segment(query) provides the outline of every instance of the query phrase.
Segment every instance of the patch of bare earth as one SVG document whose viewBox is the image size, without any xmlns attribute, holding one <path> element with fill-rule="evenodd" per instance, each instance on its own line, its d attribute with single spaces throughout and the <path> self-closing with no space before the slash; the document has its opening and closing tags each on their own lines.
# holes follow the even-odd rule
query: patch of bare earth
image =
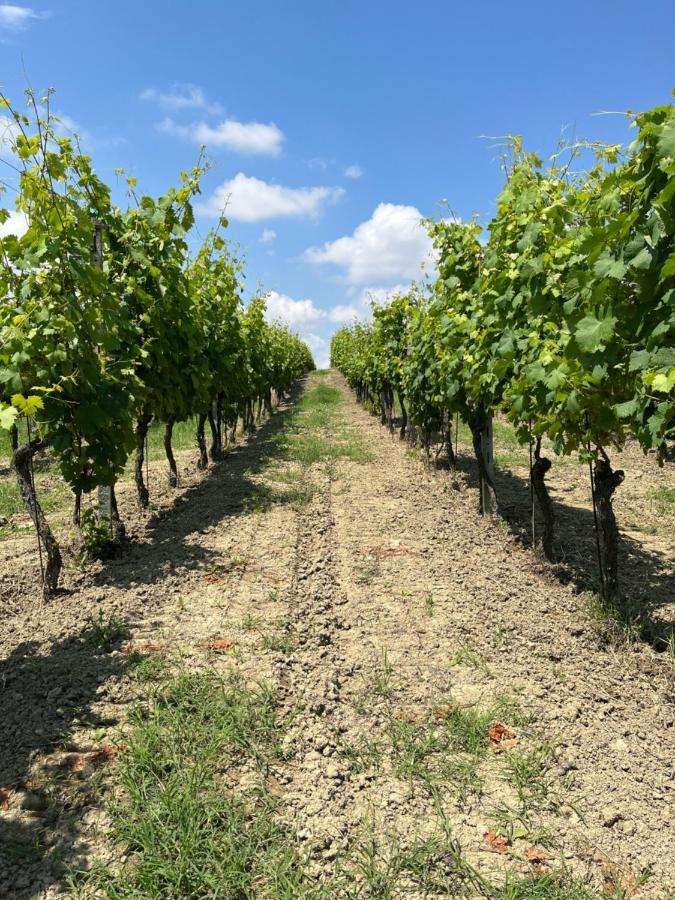
<svg viewBox="0 0 675 900">
<path fill-rule="evenodd" d="M 286 724 L 281 756 L 267 775 L 280 812 L 319 883 L 339 885 L 331 896 L 394 897 L 493 896 L 465 876 L 470 869 L 494 883 L 566 870 L 614 896 L 666 897 L 675 890 L 675 713 L 672 663 L 643 643 L 621 648 L 600 640 L 587 619 L 574 578 L 565 584 L 508 529 L 479 519 L 470 479 L 431 472 L 354 401 L 340 376 L 332 372 L 323 380 L 343 392 L 342 428 L 359 438 L 371 459 L 357 463 L 344 458 L 301 467 L 306 501 L 283 500 L 284 476 L 299 466 L 276 456 L 274 438 L 286 415 L 280 412 L 208 474 L 192 473 L 150 522 L 138 522 L 126 554 L 68 579 L 72 592 L 41 608 L 27 586 L 36 573 L 27 548 L 14 574 L 13 601 L 2 621 L 0 775 L 0 837 L 12 852 L 0 857 L 0 896 L 55 897 L 66 894 L 60 867 L 120 856 L 105 836 L 107 785 L 114 783 L 115 753 L 102 754 L 141 688 L 127 669 L 134 650 L 144 656 L 180 654 L 189 667 L 237 668 L 251 681 L 264 676 L 276 686 Z M 87 639 L 87 618 L 100 612 L 129 620 L 130 633 L 110 649 L 95 649 Z M 378 892 L 391 874 L 390 894 Z M 131 515 L 132 496 L 122 500 Z"/>
</svg>

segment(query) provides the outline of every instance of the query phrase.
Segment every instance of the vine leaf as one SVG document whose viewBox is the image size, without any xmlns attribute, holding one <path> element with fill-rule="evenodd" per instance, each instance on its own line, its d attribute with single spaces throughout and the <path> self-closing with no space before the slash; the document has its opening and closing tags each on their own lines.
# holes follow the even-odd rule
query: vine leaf
<svg viewBox="0 0 675 900">
<path fill-rule="evenodd" d="M 581 319 L 577 326 L 575 333 L 576 340 L 580 348 L 586 352 L 593 352 L 604 346 L 614 334 L 614 329 L 617 321 L 616 317 L 608 314 L 599 320 L 595 315 L 591 314 Z"/>
<path fill-rule="evenodd" d="M 0 428 L 4 429 L 9 431 L 13 426 L 18 415 L 18 410 L 13 406 L 9 406 L 4 408 L 0 409 Z"/>
</svg>

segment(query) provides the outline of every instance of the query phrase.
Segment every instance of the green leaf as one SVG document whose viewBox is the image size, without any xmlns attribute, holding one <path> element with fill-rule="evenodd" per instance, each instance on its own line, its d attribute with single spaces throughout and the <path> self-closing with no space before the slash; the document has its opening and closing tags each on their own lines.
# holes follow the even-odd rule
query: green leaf
<svg viewBox="0 0 675 900">
<path fill-rule="evenodd" d="M 616 412 L 618 417 L 623 419 L 631 417 L 637 410 L 638 405 L 637 400 L 634 398 L 616 406 Z"/>
<path fill-rule="evenodd" d="M 634 372 L 649 367 L 651 360 L 651 353 L 647 350 L 641 350 L 637 351 L 632 351 L 629 362 L 629 372 Z"/>
<path fill-rule="evenodd" d="M 619 280 L 625 275 L 626 267 L 624 263 L 619 260 L 615 260 L 610 257 L 604 256 L 597 261 L 594 267 L 594 273 L 599 278 L 603 278 L 607 277 Z"/>
<path fill-rule="evenodd" d="M 661 155 L 667 157 L 675 157 L 675 122 L 671 121 L 663 127 L 661 134 L 657 143 L 658 149 Z"/>
<path fill-rule="evenodd" d="M 648 247 L 644 247 L 636 256 L 631 259 L 630 264 L 631 268 L 640 270 L 649 268 L 652 260 L 652 252 Z"/>
<path fill-rule="evenodd" d="M 653 390 L 664 393 L 670 393 L 675 385 L 675 368 L 667 374 L 661 373 L 657 373 L 653 378 L 651 385 Z"/>
<path fill-rule="evenodd" d="M 9 431 L 15 423 L 15 421 L 19 414 L 18 410 L 13 406 L 7 406 L 0 409 L 0 428 Z"/>
<path fill-rule="evenodd" d="M 24 397 L 22 394 L 18 393 L 11 397 L 12 405 L 21 413 L 27 416 L 32 416 L 40 409 L 44 409 L 44 404 L 42 400 L 39 396 L 34 396 Z"/>
<path fill-rule="evenodd" d="M 614 333 L 614 329 L 617 319 L 613 316 L 609 314 L 600 319 L 591 314 L 583 318 L 578 324 L 575 333 L 575 337 L 578 344 L 581 349 L 586 352 L 593 352 L 604 346 Z"/>
<path fill-rule="evenodd" d="M 660 277 L 664 279 L 673 275 L 675 275 L 675 253 L 672 253 L 668 258 L 662 268 L 660 273 Z M 673 181 L 675 182 L 675 178 Z"/>
</svg>

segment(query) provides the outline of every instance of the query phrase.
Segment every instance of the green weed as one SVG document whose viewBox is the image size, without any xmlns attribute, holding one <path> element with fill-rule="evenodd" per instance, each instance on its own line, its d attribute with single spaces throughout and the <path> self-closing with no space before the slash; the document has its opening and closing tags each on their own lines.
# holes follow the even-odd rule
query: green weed
<svg viewBox="0 0 675 900">
<path fill-rule="evenodd" d="M 660 487 L 650 491 L 648 495 L 653 502 L 658 514 L 669 515 L 675 514 L 675 487 Z"/>
<path fill-rule="evenodd" d="M 180 673 L 158 689 L 147 708 L 139 707 L 132 717 L 127 752 L 120 757 L 119 774 L 125 794 L 113 812 L 113 837 L 123 848 L 128 861 L 116 870 L 100 864 L 92 872 L 73 877 L 74 890 L 92 888 L 108 898 L 135 897 L 244 897 L 264 896 L 286 898 L 321 896 L 304 872 L 303 862 L 289 833 L 275 820 L 275 803 L 266 787 L 264 772 L 268 760 L 278 755 L 280 730 L 273 693 L 263 684 L 252 690 L 234 676 L 223 680 L 213 673 Z M 237 772 L 244 763 L 257 775 L 245 788 L 237 785 Z"/>
<path fill-rule="evenodd" d="M 107 616 L 100 610 L 97 617 L 90 616 L 87 621 L 89 626 L 86 638 L 87 642 L 96 649 L 107 653 L 124 640 L 130 638 L 130 630 L 127 622 L 119 618 L 113 613 Z"/>
</svg>

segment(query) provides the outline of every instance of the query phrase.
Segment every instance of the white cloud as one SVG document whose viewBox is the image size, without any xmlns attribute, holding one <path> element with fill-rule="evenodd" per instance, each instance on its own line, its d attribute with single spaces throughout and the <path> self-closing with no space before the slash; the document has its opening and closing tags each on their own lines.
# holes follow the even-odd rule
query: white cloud
<svg viewBox="0 0 675 900">
<path fill-rule="evenodd" d="M 14 5 L 0 4 L 0 28 L 16 32 L 24 30 L 31 20 L 45 17 L 46 13 L 39 13 L 30 8 Z"/>
<path fill-rule="evenodd" d="M 78 137 L 84 144 L 93 144 L 94 142 L 91 133 L 84 128 L 74 119 L 68 115 L 60 112 L 55 114 L 56 119 L 59 121 L 55 123 L 55 129 L 58 134 L 66 137 L 73 138 Z"/>
<path fill-rule="evenodd" d="M 208 101 L 202 88 L 189 83 L 177 83 L 167 92 L 162 92 L 152 88 L 145 88 L 140 95 L 140 99 L 155 103 L 161 108 L 169 112 L 178 112 L 189 109 L 198 109 L 210 114 L 218 114 L 222 112 L 222 106 L 218 103 Z"/>
<path fill-rule="evenodd" d="M 11 234 L 20 237 L 28 230 L 28 221 L 26 216 L 23 212 L 11 211 L 6 222 L 0 224 L 0 238 L 4 237 Z"/>
<path fill-rule="evenodd" d="M 328 315 L 331 322 L 338 324 L 347 324 L 363 317 L 363 312 L 356 304 L 336 304 L 330 308 Z"/>
<path fill-rule="evenodd" d="M 344 190 L 340 188 L 323 187 L 310 187 L 294 188 L 273 184 L 254 177 L 250 177 L 240 172 L 232 179 L 221 184 L 208 199 L 196 205 L 198 212 L 208 216 L 218 216 L 225 210 L 228 218 L 246 222 L 253 222 L 284 217 L 297 217 L 318 218 L 326 204 L 336 202 L 344 195 Z"/>
<path fill-rule="evenodd" d="M 315 363 L 318 368 L 328 368 L 330 359 L 330 341 L 320 335 L 313 333 L 308 333 L 300 336 L 309 346 Z"/>
<path fill-rule="evenodd" d="M 325 170 L 329 168 L 333 161 L 329 159 L 320 157 L 314 157 L 306 161 L 309 168 Z"/>
<path fill-rule="evenodd" d="M 268 229 L 264 229 L 260 238 L 260 243 L 269 243 L 274 241 L 277 237 L 277 233 L 272 229 Z"/>
<path fill-rule="evenodd" d="M 370 219 L 357 226 L 352 235 L 344 236 L 322 246 L 308 248 L 303 255 L 305 260 L 313 264 L 331 264 L 344 268 L 349 283 L 362 284 L 371 281 L 390 282 L 419 276 L 420 265 L 433 263 L 432 243 L 421 221 L 422 215 L 416 207 L 384 203 L 377 206 Z"/>
<path fill-rule="evenodd" d="M 301 330 L 311 325 L 315 325 L 326 318 L 326 313 L 314 305 L 313 301 L 309 299 L 297 300 L 272 290 L 267 296 L 267 317 L 268 321 L 280 320 L 294 330 Z"/>
<path fill-rule="evenodd" d="M 331 322 L 342 325 L 351 323 L 355 321 L 368 321 L 372 316 L 371 303 L 382 305 L 386 304 L 396 295 L 406 293 L 410 288 L 410 284 L 397 284 L 391 287 L 370 287 L 363 289 L 360 293 L 351 303 L 334 305 L 328 312 L 328 317 Z"/>
<path fill-rule="evenodd" d="M 233 119 L 228 119 L 215 126 L 203 121 L 184 126 L 167 117 L 156 127 L 163 133 L 173 135 L 212 147 L 225 148 L 241 154 L 276 156 L 280 155 L 285 135 L 274 123 L 267 124 L 255 122 L 243 123 Z"/>
<path fill-rule="evenodd" d="M 361 167 L 357 164 L 353 164 L 345 168 L 343 175 L 348 178 L 356 180 L 361 178 L 364 173 Z"/>
<path fill-rule="evenodd" d="M 20 129 L 14 120 L 6 116 L 0 116 L 0 156 L 11 154 L 13 145 L 20 133 Z"/>
<path fill-rule="evenodd" d="M 329 359 L 329 340 L 315 331 L 328 321 L 328 316 L 326 312 L 316 307 L 311 299 L 296 300 L 286 295 L 271 291 L 267 296 L 267 304 L 266 317 L 269 322 L 280 320 L 296 333 L 307 343 L 311 350 L 317 366 L 327 367 Z"/>
</svg>

